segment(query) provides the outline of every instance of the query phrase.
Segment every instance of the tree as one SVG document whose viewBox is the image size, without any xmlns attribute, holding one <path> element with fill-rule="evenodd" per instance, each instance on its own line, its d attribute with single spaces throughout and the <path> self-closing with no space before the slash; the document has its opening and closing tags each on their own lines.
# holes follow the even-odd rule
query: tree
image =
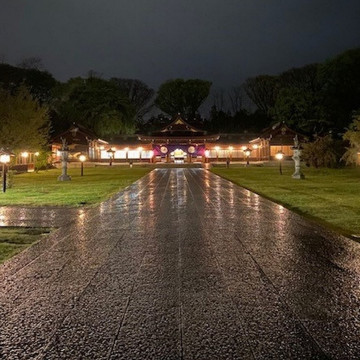
<svg viewBox="0 0 360 360">
<path fill-rule="evenodd" d="M 44 70 L 44 66 L 41 58 L 39 57 L 26 57 L 28 58 L 23 58 L 19 64 L 17 65 L 19 68 L 26 69 L 31 69 L 40 70 L 38 71 Z"/>
<path fill-rule="evenodd" d="M 279 88 L 279 82 L 278 78 L 274 76 L 265 75 L 262 75 L 247 79 L 244 85 L 244 89 L 246 93 L 250 99 L 257 107 L 260 111 L 267 115 L 269 115 L 271 109 L 274 107 L 276 100 Z"/>
<path fill-rule="evenodd" d="M 348 147 L 346 152 L 343 157 L 347 164 L 354 164 L 358 163 L 358 159 L 360 151 L 360 111 L 357 111 L 354 115 L 353 120 L 348 129 L 345 133 L 343 137 L 344 140 L 348 141 L 350 147 Z"/>
<path fill-rule="evenodd" d="M 43 103 L 49 104 L 52 99 L 52 90 L 58 83 L 55 79 L 49 72 L 32 69 L 25 69 L 12 66 L 8 64 L 0 64 L 0 87 L 15 93 L 22 85 L 26 86 L 34 98 Z"/>
<path fill-rule="evenodd" d="M 8 91 L 0 90 L 0 147 L 8 148 L 14 151 L 26 150 L 33 151 L 38 151 L 47 144 L 49 129 L 49 120 L 47 107 L 39 104 L 38 101 L 34 100 L 29 91 L 22 85 L 14 95 Z"/>
<path fill-rule="evenodd" d="M 334 140 L 330 134 L 321 137 L 317 136 L 314 141 L 310 143 L 304 144 L 304 148 L 302 154 L 302 158 L 308 166 L 319 167 L 337 167 L 343 154 L 344 150 L 342 142 L 338 140 Z"/>
<path fill-rule="evenodd" d="M 109 80 L 117 85 L 120 90 L 129 100 L 132 105 L 136 111 L 136 117 L 137 121 L 142 122 L 144 115 L 148 114 L 152 110 L 154 106 L 154 98 L 155 92 L 152 88 L 148 87 L 145 83 L 139 80 L 133 79 L 129 79 L 113 78 Z"/>
<path fill-rule="evenodd" d="M 228 93 L 228 97 L 231 105 L 231 110 L 233 114 L 235 114 L 243 110 L 244 100 L 244 96 L 243 91 L 244 93 L 244 88 L 241 86 L 237 86 L 232 88 L 231 88 Z"/>
<path fill-rule="evenodd" d="M 279 91 L 274 107 L 270 110 L 270 114 L 279 121 L 285 122 L 293 128 L 303 132 L 311 134 L 316 133 L 323 133 L 327 128 L 329 124 L 324 120 L 321 111 L 321 109 L 318 104 L 317 94 L 313 92 L 304 90 L 305 89 L 294 87 L 287 88 L 284 88 Z"/>
<path fill-rule="evenodd" d="M 298 68 L 293 68 L 282 73 L 278 76 L 280 88 L 292 88 L 301 89 L 305 91 L 315 92 L 320 90 L 320 85 L 318 79 L 318 75 L 319 65 L 315 63 L 316 64 L 311 64 Z"/>
<path fill-rule="evenodd" d="M 54 106 L 57 122 L 68 125 L 75 121 L 93 131 L 100 136 L 109 136 L 121 134 L 130 134 L 135 132 L 135 110 L 127 97 L 126 98 L 117 85 L 110 81 L 95 77 L 91 77 L 86 79 L 80 78 L 74 78 L 58 87 L 54 92 L 55 96 Z M 58 125 L 57 127 L 63 127 Z"/>
<path fill-rule="evenodd" d="M 360 108 L 360 48 L 355 48 L 347 51 L 331 59 L 320 65 L 319 70 L 319 81 L 322 85 L 320 94 L 323 107 L 326 111 L 326 118 L 332 125 L 335 129 L 341 132 L 351 123 L 353 111 Z"/>
<path fill-rule="evenodd" d="M 161 85 L 158 91 L 155 103 L 158 108 L 171 116 L 177 113 L 181 113 L 182 114 L 190 119 L 194 118 L 200 106 L 208 96 L 211 88 L 211 82 L 203 80 L 195 79 L 184 80 L 182 79 L 177 79 L 173 80 L 169 80 Z"/>
<path fill-rule="evenodd" d="M 213 100 L 213 106 L 219 111 L 225 112 L 226 111 L 225 106 L 225 93 L 223 89 L 218 89 L 212 94 Z"/>
</svg>

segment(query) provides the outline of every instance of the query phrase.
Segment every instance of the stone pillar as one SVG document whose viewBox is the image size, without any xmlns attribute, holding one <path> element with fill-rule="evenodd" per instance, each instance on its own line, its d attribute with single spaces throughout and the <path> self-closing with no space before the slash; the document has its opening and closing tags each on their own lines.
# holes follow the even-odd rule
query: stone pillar
<svg viewBox="0 0 360 360">
<path fill-rule="evenodd" d="M 67 168 L 68 156 L 69 152 L 67 144 L 65 139 L 62 139 L 62 147 L 60 151 L 61 158 L 61 162 L 62 174 L 58 177 L 58 181 L 70 181 L 71 179 L 71 178 L 67 173 Z"/>
<path fill-rule="evenodd" d="M 300 164 L 301 158 L 301 153 L 302 151 L 300 147 L 293 147 L 292 149 L 294 154 L 293 155 L 292 159 L 294 160 L 295 164 L 295 171 L 292 176 L 292 178 L 297 179 L 304 179 L 305 177 L 303 173 L 301 171 L 301 162 Z"/>
</svg>

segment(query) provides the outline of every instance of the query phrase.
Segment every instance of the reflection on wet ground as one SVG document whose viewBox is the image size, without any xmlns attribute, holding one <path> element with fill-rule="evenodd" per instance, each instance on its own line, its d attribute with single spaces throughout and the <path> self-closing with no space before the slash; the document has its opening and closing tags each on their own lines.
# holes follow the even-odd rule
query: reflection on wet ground
<svg viewBox="0 0 360 360">
<path fill-rule="evenodd" d="M 53 234 L 0 268 L 0 358 L 11 359 L 291 359 L 360 359 L 360 244 L 322 229 L 287 210 L 202 169 L 156 169 L 110 200 L 92 209 L 14 209 L 0 208 L 0 221 L 5 225 L 29 225 L 59 227 Z"/>
</svg>

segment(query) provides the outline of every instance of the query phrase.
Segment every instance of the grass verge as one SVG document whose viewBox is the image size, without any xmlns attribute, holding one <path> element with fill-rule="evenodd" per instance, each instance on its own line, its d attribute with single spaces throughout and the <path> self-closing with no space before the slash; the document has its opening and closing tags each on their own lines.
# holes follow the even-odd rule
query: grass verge
<svg viewBox="0 0 360 360">
<path fill-rule="evenodd" d="M 15 227 L 0 227 L 0 264 L 6 260 L 22 251 L 31 245 L 39 240 L 42 235 L 47 234 L 51 231 L 51 229 L 45 228 L 37 228 Z"/>
<path fill-rule="evenodd" d="M 211 171 L 237 184 L 285 206 L 290 209 L 347 235 L 360 236 L 360 168 L 330 169 L 318 169 L 308 168 L 302 169 L 306 177 L 303 181 L 290 178 L 295 169 L 289 165 L 283 167 L 283 175 L 280 175 L 278 167 L 243 167 L 213 167 Z"/>
<path fill-rule="evenodd" d="M 56 179 L 61 174 L 61 170 L 55 169 L 44 171 L 37 173 L 27 173 L 14 176 L 14 183 L 12 188 L 7 189 L 6 193 L 0 193 L 0 206 L 9 205 L 23 205 L 40 206 L 44 205 L 77 206 L 92 204 L 102 201 L 123 189 L 149 172 L 152 168 L 138 167 L 131 168 L 119 166 L 105 167 L 84 167 L 84 176 L 80 177 L 80 168 L 73 168 L 69 169 L 68 174 L 72 177 L 72 181 L 62 182 Z"/>
</svg>

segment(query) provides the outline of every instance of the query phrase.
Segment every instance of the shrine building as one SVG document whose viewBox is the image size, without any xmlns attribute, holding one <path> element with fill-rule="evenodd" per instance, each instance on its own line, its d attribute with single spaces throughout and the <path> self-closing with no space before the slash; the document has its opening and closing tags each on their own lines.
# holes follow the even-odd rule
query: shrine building
<svg viewBox="0 0 360 360">
<path fill-rule="evenodd" d="M 75 124 L 67 131 L 56 136 L 52 142 L 53 161 L 59 160 L 59 150 L 61 146 L 61 139 L 65 138 L 70 149 L 70 160 L 76 161 L 80 154 L 86 154 L 89 161 L 98 162 L 108 162 L 110 158 L 115 162 L 184 163 L 225 161 L 229 159 L 233 161 L 268 161 L 273 159 L 277 152 L 281 151 L 285 157 L 291 158 L 295 134 L 303 141 L 304 137 L 291 129 L 284 123 L 278 123 L 258 134 L 254 134 L 245 132 L 240 134 L 212 134 L 191 125 L 177 114 L 168 125 L 157 131 L 147 134 L 141 134 L 122 136 L 118 136 L 111 141 L 107 141 L 97 138 L 95 134 L 79 125 Z"/>
</svg>

